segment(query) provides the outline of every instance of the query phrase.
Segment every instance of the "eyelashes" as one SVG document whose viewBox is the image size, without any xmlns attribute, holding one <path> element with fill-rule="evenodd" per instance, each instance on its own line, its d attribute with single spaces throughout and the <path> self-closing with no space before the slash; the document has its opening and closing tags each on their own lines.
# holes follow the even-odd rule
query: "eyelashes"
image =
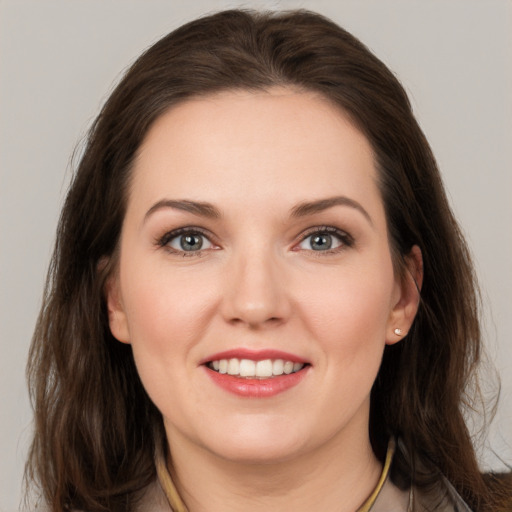
<svg viewBox="0 0 512 512">
<path fill-rule="evenodd" d="M 320 255 L 325 254 L 332 254 L 353 246 L 355 241 L 351 235 L 344 231 L 332 226 L 319 226 L 306 231 L 294 250 L 307 250 L 312 251 Z"/>
<path fill-rule="evenodd" d="M 180 254 L 184 256 L 197 256 L 203 254 L 203 251 L 216 249 L 220 248 L 210 240 L 211 236 L 206 233 L 202 228 L 194 227 L 184 227 L 165 233 L 162 237 L 157 240 L 157 245 L 168 250 L 171 253 Z"/>
<path fill-rule="evenodd" d="M 333 226 L 316 226 L 307 230 L 298 237 L 291 250 L 295 252 L 306 251 L 316 256 L 320 256 L 337 253 L 354 246 L 354 238 L 347 232 Z M 179 255 L 186 257 L 193 256 L 201 256 L 207 251 L 221 249 L 213 240 L 214 237 L 207 231 L 199 227 L 191 226 L 176 229 L 168 232 L 156 240 L 156 245 L 167 250 L 169 253 Z"/>
</svg>

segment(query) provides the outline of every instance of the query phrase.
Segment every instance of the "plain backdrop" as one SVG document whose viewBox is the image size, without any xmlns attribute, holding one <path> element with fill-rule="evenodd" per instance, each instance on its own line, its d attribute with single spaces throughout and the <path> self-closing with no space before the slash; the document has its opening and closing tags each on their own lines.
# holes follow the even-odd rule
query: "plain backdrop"
<svg viewBox="0 0 512 512">
<path fill-rule="evenodd" d="M 59 212 L 70 176 L 70 155 L 124 69 L 143 49 L 177 26 L 201 14 L 228 7 L 309 8 L 325 14 L 358 36 L 397 74 L 408 91 L 417 116 L 437 156 L 452 204 L 466 233 L 475 258 L 483 290 L 487 349 L 502 377 L 502 390 L 499 411 L 481 458 L 483 466 L 498 469 L 505 467 L 493 452 L 510 464 L 512 460 L 512 245 L 512 2 L 505 0 L 359 0 L 263 1 L 165 0 L 62 0 L 0 1 L 0 347 L 0 512 L 18 511 L 23 466 L 30 437 L 31 414 L 24 377 L 25 360 L 41 297 Z"/>
</svg>

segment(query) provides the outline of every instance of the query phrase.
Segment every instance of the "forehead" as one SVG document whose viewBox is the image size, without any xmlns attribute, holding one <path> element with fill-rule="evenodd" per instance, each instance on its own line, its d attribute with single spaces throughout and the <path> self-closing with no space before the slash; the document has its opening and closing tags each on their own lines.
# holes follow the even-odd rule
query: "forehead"
<svg viewBox="0 0 512 512">
<path fill-rule="evenodd" d="M 376 193 L 374 157 L 370 144 L 342 110 L 323 97 L 310 92 L 300 92 L 284 88 L 278 88 L 267 91 L 229 91 L 189 100 L 174 106 L 156 120 L 140 148 L 135 163 L 130 196 L 147 196 L 149 201 L 160 195 L 228 203 L 244 191 L 245 201 L 274 198 L 282 202 L 331 196 L 337 193 L 361 197 L 367 192 Z"/>
</svg>

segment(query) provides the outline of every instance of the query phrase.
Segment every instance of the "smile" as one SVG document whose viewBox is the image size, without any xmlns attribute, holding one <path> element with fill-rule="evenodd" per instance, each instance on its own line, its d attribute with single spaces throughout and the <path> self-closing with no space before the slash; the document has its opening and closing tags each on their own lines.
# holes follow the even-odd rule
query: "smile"
<svg viewBox="0 0 512 512">
<path fill-rule="evenodd" d="M 298 372 L 305 366 L 303 363 L 280 359 L 267 359 L 256 361 L 248 359 L 229 358 L 231 359 L 222 359 L 211 361 L 208 365 L 209 368 L 221 374 L 251 379 L 266 379 L 283 375 L 288 375 Z"/>
<path fill-rule="evenodd" d="M 299 385 L 310 372 L 312 365 L 299 356 L 278 350 L 249 350 L 244 348 L 225 351 L 215 354 L 201 361 L 201 365 L 205 370 L 211 382 L 223 390 L 240 397 L 261 399 L 273 397 Z"/>
</svg>

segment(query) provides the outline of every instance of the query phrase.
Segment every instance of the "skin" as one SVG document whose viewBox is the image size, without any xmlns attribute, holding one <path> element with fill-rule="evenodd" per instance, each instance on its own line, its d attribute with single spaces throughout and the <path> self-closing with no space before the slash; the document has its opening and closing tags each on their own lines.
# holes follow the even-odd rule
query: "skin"
<svg viewBox="0 0 512 512">
<path fill-rule="evenodd" d="M 377 187 L 373 153 L 367 140 L 336 107 L 315 94 L 285 89 L 258 92 L 226 92 L 181 103 L 162 115 L 149 131 L 135 163 L 122 234 L 118 270 L 108 283 L 107 293 L 111 331 L 120 342 L 131 343 L 136 364 L 146 391 L 162 413 L 173 460 L 171 472 L 190 511 L 235 510 L 355 510 L 372 492 L 382 467 L 372 452 L 368 436 L 369 396 L 386 345 L 402 340 L 393 329 L 409 330 L 418 306 L 418 294 L 413 278 L 420 282 L 421 255 L 416 247 L 407 259 L 411 273 L 402 281 L 394 275 L 383 203 Z M 213 384 L 201 362 L 214 353 L 235 348 L 276 349 L 289 352 L 309 362 L 308 372 L 297 386 L 265 399 L 236 396 Z M 203 251 L 182 253 L 179 238 L 161 238 L 176 229 L 191 226 L 203 229 Z M 221 214 L 216 219 L 168 206 L 155 207 L 161 200 L 185 200 L 211 203 Z M 352 204 L 340 204 L 298 217 L 290 214 L 300 204 L 336 196 L 348 197 Z M 343 232 L 341 239 L 331 233 L 332 251 L 312 250 L 311 228 L 331 226 Z"/>
</svg>

